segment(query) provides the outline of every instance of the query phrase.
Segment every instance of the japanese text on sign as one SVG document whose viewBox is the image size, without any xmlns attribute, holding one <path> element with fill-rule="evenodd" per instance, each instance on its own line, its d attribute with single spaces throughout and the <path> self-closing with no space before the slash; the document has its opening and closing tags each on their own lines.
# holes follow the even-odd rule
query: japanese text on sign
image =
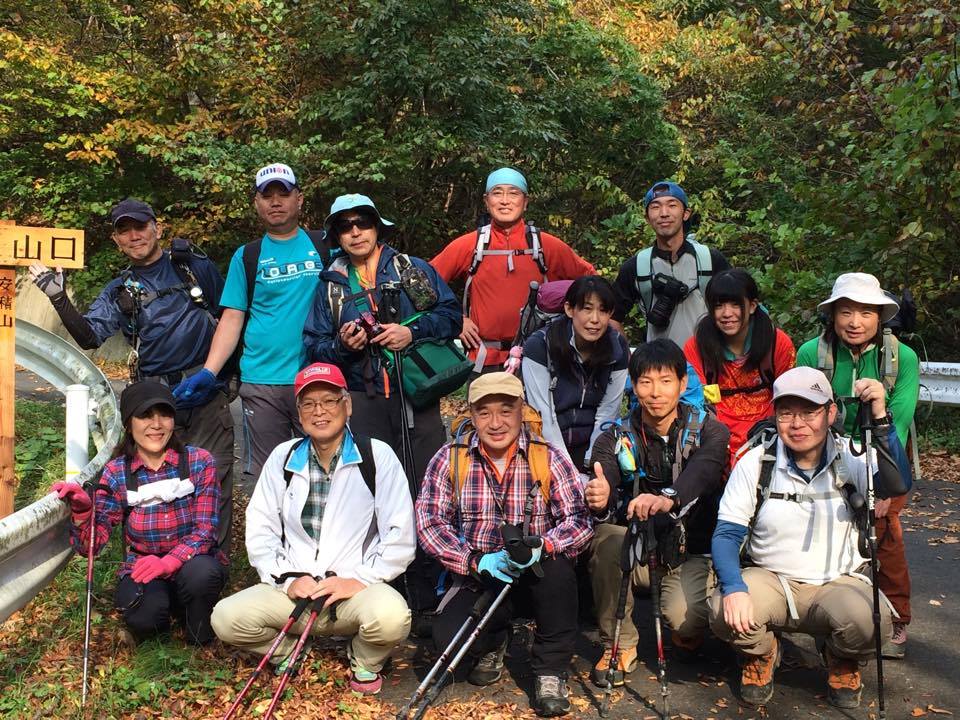
<svg viewBox="0 0 960 720">
<path fill-rule="evenodd" d="M 29 226 L 0 226 L 0 266 L 27 266 L 33 263 L 39 262 L 51 267 L 58 266 L 70 269 L 82 268 L 84 261 L 84 230 L 30 227 Z"/>
</svg>

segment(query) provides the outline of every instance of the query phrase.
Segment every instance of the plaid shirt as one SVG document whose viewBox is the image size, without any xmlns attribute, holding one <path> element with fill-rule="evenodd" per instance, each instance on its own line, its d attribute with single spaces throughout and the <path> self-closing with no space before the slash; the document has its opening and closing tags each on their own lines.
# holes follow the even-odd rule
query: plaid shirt
<svg viewBox="0 0 960 720">
<path fill-rule="evenodd" d="M 323 468 L 311 443 L 308 468 L 310 484 L 310 489 L 301 514 L 301 524 L 309 536 L 315 541 L 319 541 L 325 508 L 330 491 L 332 472 L 339 464 L 343 446 L 342 440 L 340 445 L 329 463 L 330 472 Z"/>
<path fill-rule="evenodd" d="M 132 508 L 125 526 L 125 542 L 129 550 L 118 572 L 120 578 L 130 573 L 134 562 L 143 555 L 171 555 L 184 563 L 196 555 L 213 553 L 217 543 L 220 490 L 216 475 L 214 458 L 205 450 L 187 446 L 190 479 L 195 487 L 193 494 L 171 501 Z M 105 465 L 100 484 L 109 486 L 111 491 L 102 490 L 96 493 L 95 553 L 99 553 L 107 543 L 113 526 L 123 523 L 127 492 L 125 467 L 135 475 L 139 488 L 157 481 L 178 479 L 179 454 L 174 449 L 168 449 L 160 468 L 151 471 L 137 455 L 127 463 L 119 457 Z M 88 521 L 82 528 L 75 525 L 71 528 L 71 543 L 79 553 L 86 554 L 90 529 Z M 224 565 L 229 564 L 226 556 L 217 549 L 217 558 Z"/>
<path fill-rule="evenodd" d="M 468 450 L 470 463 L 459 498 L 461 527 L 458 522 L 458 510 L 450 470 L 450 444 L 444 445 L 430 461 L 416 505 L 416 517 L 419 542 L 428 554 L 437 558 L 448 570 L 463 575 L 469 574 L 471 553 L 496 551 L 503 547 L 499 526 L 504 522 L 515 524 L 522 523 L 524 506 L 533 481 L 527 459 L 528 435 L 524 430 L 518 439 L 517 450 L 503 474 L 503 482 L 497 483 L 495 470 L 481 452 L 475 432 Z M 546 553 L 574 557 L 590 542 L 593 530 L 577 471 L 569 459 L 551 446 L 548 451 L 551 478 L 549 504 L 545 502 L 543 493 L 538 490 L 534 499 L 530 533 L 544 537 Z"/>
</svg>

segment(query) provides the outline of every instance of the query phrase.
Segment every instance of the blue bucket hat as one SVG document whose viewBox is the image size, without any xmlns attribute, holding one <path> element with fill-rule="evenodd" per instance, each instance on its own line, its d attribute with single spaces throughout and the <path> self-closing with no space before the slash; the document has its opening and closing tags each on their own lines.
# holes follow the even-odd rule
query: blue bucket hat
<svg viewBox="0 0 960 720">
<path fill-rule="evenodd" d="M 338 196 L 331 205 L 330 211 L 323 224 L 324 229 L 329 235 L 335 216 L 345 211 L 363 209 L 373 214 L 376 218 L 381 227 L 385 230 L 394 226 L 394 223 L 382 217 L 376 208 L 374 203 L 368 196 L 354 193 Z"/>
<path fill-rule="evenodd" d="M 510 185 L 516 187 L 521 190 L 524 194 L 528 194 L 528 186 L 525 177 L 518 171 L 512 168 L 504 167 L 496 170 L 490 173 L 487 178 L 484 192 L 488 192 L 494 187 L 498 185 Z"/>
<path fill-rule="evenodd" d="M 670 181 L 663 180 L 654 184 L 646 193 L 643 200 L 643 205 L 645 212 L 652 200 L 662 197 L 672 197 L 681 201 L 686 209 L 688 202 L 687 196 L 683 189 L 677 184 Z"/>
</svg>

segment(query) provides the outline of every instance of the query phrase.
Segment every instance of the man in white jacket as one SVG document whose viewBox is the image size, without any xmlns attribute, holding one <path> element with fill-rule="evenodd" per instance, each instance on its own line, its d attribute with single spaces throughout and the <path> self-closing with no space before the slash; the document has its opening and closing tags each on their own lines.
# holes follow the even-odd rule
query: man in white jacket
<svg viewBox="0 0 960 720">
<path fill-rule="evenodd" d="M 246 512 L 246 546 L 249 560 L 262 582 L 222 600 L 214 609 L 211 623 L 221 641 L 258 654 L 265 654 L 300 598 L 328 597 L 311 633 L 322 636 L 349 636 L 348 655 L 351 668 L 350 689 L 366 694 L 376 694 L 382 686 L 381 671 L 393 647 L 408 636 L 411 615 L 403 597 L 386 583 L 401 575 L 414 557 L 416 539 L 413 507 L 403 469 L 393 450 L 383 442 L 353 435 L 347 427 L 352 405 L 342 372 L 335 366 L 316 362 L 298 373 L 294 386 L 299 418 L 307 437 L 282 443 L 274 449 L 265 464 Z M 280 646 L 271 661 L 282 664 L 307 622 L 304 614 Z M 330 618 L 329 607 L 338 602 L 335 621 Z"/>
</svg>

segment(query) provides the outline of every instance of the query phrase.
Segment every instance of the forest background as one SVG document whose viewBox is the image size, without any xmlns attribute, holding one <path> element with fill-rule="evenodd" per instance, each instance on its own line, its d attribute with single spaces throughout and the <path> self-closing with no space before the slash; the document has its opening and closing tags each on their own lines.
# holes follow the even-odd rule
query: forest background
<svg viewBox="0 0 960 720">
<path fill-rule="evenodd" d="M 959 8 L 952 0 L 726 2 L 719 0 L 513 0 L 396 0 L 332 3 L 298 0 L 46 0 L 32 4 L 0 0 L 0 215 L 22 223 L 86 228 L 89 266 L 69 281 L 82 306 L 124 265 L 109 238 L 108 208 L 128 194 L 151 202 L 167 226 L 167 236 L 188 236 L 224 268 L 234 248 L 260 233 L 251 205 L 252 174 L 263 164 L 280 160 L 294 167 L 306 195 L 306 224 L 318 227 L 335 195 L 359 190 L 372 196 L 385 216 L 399 223 L 396 246 L 426 259 L 476 222 L 485 174 L 500 164 L 513 164 L 527 174 L 532 190 L 529 218 L 568 241 L 610 278 L 629 253 L 653 241 L 639 201 L 652 182 L 668 176 L 682 182 L 702 220 L 698 236 L 756 275 L 775 318 L 798 342 L 816 332 L 815 306 L 841 271 L 874 272 L 889 290 L 908 285 L 918 299 L 921 331 L 931 360 L 960 360 L 960 154 Z"/>
</svg>

